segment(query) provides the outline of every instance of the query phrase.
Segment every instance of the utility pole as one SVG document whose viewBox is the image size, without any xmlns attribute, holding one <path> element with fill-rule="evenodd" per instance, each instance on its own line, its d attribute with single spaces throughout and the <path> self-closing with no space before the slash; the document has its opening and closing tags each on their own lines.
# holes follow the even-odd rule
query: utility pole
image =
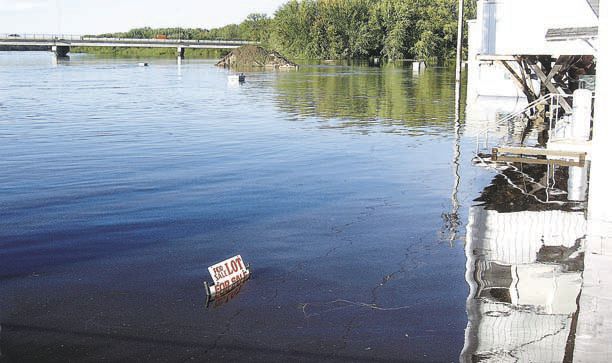
<svg viewBox="0 0 612 363">
<path fill-rule="evenodd" d="M 458 0 L 458 25 L 457 38 L 456 61 L 455 90 L 455 118 L 454 122 L 455 140 L 453 152 L 453 171 L 454 183 L 451 196 L 452 208 L 452 212 L 447 215 L 447 222 L 450 227 L 450 243 L 452 247 L 460 226 L 459 211 L 460 206 L 458 194 L 460 183 L 460 176 L 459 169 L 461 153 L 460 150 L 460 124 L 461 81 L 462 59 L 463 20 L 463 10 L 464 0 Z"/>
<path fill-rule="evenodd" d="M 461 97 L 461 84 L 462 62 L 462 51 L 463 29 L 463 16 L 464 0 L 458 0 L 458 21 L 457 25 L 458 29 L 457 34 L 456 62 L 455 88 L 455 95 L 456 107 L 459 105 Z"/>
<path fill-rule="evenodd" d="M 61 0 L 56 0 L 57 16 L 57 34 L 59 38 L 61 33 L 62 13 L 62 7 Z"/>
</svg>

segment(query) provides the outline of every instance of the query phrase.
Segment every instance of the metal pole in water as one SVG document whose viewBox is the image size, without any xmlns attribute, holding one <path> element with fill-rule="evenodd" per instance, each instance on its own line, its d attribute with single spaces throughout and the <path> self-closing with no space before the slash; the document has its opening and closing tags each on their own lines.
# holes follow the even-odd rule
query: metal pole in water
<svg viewBox="0 0 612 363">
<path fill-rule="evenodd" d="M 460 207 L 458 195 L 460 183 L 459 163 L 461 154 L 460 149 L 460 116 L 461 84 L 461 59 L 463 30 L 463 0 L 459 0 L 458 28 L 457 43 L 455 98 L 455 123 L 454 127 L 455 133 L 455 140 L 453 152 L 453 172 L 454 182 L 451 195 L 452 210 L 447 216 L 447 221 L 450 233 L 449 238 L 450 245 L 453 246 L 457 235 L 460 222 L 459 215 L 459 209 Z"/>
<path fill-rule="evenodd" d="M 454 131 L 454 144 L 452 165 L 454 182 L 451 194 L 451 198 L 452 210 L 449 216 L 450 231 L 449 242 L 452 248 L 459 232 L 460 220 L 459 211 L 460 207 L 459 198 L 459 190 L 461 178 L 460 171 L 460 165 L 461 151 L 460 147 L 461 143 L 460 138 L 460 129 L 459 114 L 457 111 L 456 115 Z"/>
<path fill-rule="evenodd" d="M 462 51 L 463 29 L 463 16 L 464 0 L 459 0 L 458 9 L 458 21 L 457 25 L 458 29 L 457 34 L 456 62 L 455 88 L 455 97 L 456 107 L 458 108 L 460 104 L 461 96 L 461 84 L 462 62 Z"/>
</svg>

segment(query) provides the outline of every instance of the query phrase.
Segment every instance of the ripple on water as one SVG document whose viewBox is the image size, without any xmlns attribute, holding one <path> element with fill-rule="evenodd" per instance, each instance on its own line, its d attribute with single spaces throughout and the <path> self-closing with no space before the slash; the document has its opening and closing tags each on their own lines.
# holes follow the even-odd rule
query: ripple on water
<svg viewBox="0 0 612 363">
<path fill-rule="evenodd" d="M 275 360 L 299 356 L 309 360 L 330 358 L 399 360 L 426 355 L 433 361 L 454 361 L 462 349 L 466 322 L 465 256 L 462 249 L 442 244 L 438 234 L 450 202 L 452 182 L 452 72 L 433 70 L 416 77 L 405 67 L 305 66 L 296 72 L 247 71 L 247 82 L 241 87 L 228 87 L 227 71 L 215 68 L 212 61 L 185 61 L 179 72 L 172 60 L 156 60 L 147 70 L 134 66 L 134 60 L 98 60 L 76 55 L 66 64 L 52 65 L 48 54 L 0 54 L 0 138 L 0 297 L 1 351 L 16 352 L 29 360 L 76 358 L 78 351 L 117 361 L 156 350 L 161 360 L 174 359 L 181 354 L 216 358 L 220 348 L 231 358 L 255 354 Z M 235 299 L 217 309 L 205 309 L 202 284 L 207 266 L 240 252 L 254 267 L 254 276 Z M 75 350 L 55 350 L 61 343 Z"/>
</svg>

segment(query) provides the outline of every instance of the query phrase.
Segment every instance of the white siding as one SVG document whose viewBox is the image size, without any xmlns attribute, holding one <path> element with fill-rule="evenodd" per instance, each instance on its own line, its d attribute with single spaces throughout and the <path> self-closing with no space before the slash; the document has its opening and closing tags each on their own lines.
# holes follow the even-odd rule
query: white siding
<svg viewBox="0 0 612 363">
<path fill-rule="evenodd" d="M 478 22 L 482 36 L 482 45 L 478 53 L 487 55 L 542 54 L 558 55 L 563 54 L 594 54 L 594 49 L 584 41 L 547 42 L 545 36 L 548 29 L 555 28 L 598 26 L 598 19 L 587 1 L 582 0 L 480 0 L 478 4 Z"/>
</svg>

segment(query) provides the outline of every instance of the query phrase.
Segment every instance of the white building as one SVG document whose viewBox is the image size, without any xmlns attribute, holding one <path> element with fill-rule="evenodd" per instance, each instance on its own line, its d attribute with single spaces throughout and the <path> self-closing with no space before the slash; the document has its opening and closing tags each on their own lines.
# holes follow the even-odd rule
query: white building
<svg viewBox="0 0 612 363">
<path fill-rule="evenodd" d="M 477 18 L 468 22 L 469 72 L 468 98 L 482 96 L 503 96 L 524 98 L 527 96 L 504 64 L 513 68 L 517 75 L 521 76 L 521 67 L 516 57 L 533 56 L 549 56 L 556 60 L 561 56 L 584 55 L 595 55 L 597 47 L 597 33 L 599 0 L 477 0 Z M 537 96 L 540 92 L 540 83 L 534 74 L 526 80 L 527 86 L 531 86 Z"/>
<path fill-rule="evenodd" d="M 573 362 L 612 362 L 612 207 L 612 196 L 609 185 L 612 175 L 608 158 L 612 150 L 612 127 L 608 103 L 612 98 L 612 24 L 612 2 L 596 0 L 478 0 L 477 18 L 469 22 L 469 65 L 466 134 L 482 136 L 482 130 L 497 132 L 493 137 L 503 135 L 503 131 L 496 122 L 502 113 L 511 113 L 525 107 L 529 96 L 541 96 L 540 90 L 551 92 L 565 92 L 553 77 L 564 65 L 556 62 L 564 56 L 594 56 L 597 63 L 596 97 L 592 125 L 592 147 L 587 148 L 591 159 L 584 277 L 580 297 L 580 314 L 567 314 L 574 306 L 555 303 L 571 301 L 579 282 L 569 275 L 562 275 L 553 270 L 539 271 L 540 265 L 516 262 L 529 260 L 533 253 L 534 244 L 519 242 L 512 232 L 512 226 L 521 219 L 532 219 L 529 230 L 539 223 L 558 224 L 560 231 L 541 230 L 543 236 L 554 232 L 560 235 L 583 233 L 582 217 L 554 213 L 542 218 L 549 220 L 537 222 L 538 217 L 526 215 L 500 215 L 494 210 L 476 207 L 471 210 L 466 245 L 467 268 L 466 277 L 472 291 L 467 305 L 469 321 L 462 361 L 563 361 L 562 347 L 568 333 L 568 323 L 575 329 L 575 346 L 573 350 Z M 540 307 L 540 314 L 519 307 L 530 300 L 527 304 Z M 547 275 L 558 280 L 551 285 L 554 289 L 544 287 L 547 283 L 543 278 Z M 553 62 L 548 66 L 539 62 L 541 58 L 550 57 Z M 540 74 L 534 74 L 535 67 L 544 73 L 544 83 Z M 482 256 L 473 254 L 474 248 L 485 252 Z M 487 299 L 498 296 L 504 300 Z M 495 277 L 481 279 L 484 275 Z M 540 344 L 546 340 L 551 345 Z"/>
</svg>

